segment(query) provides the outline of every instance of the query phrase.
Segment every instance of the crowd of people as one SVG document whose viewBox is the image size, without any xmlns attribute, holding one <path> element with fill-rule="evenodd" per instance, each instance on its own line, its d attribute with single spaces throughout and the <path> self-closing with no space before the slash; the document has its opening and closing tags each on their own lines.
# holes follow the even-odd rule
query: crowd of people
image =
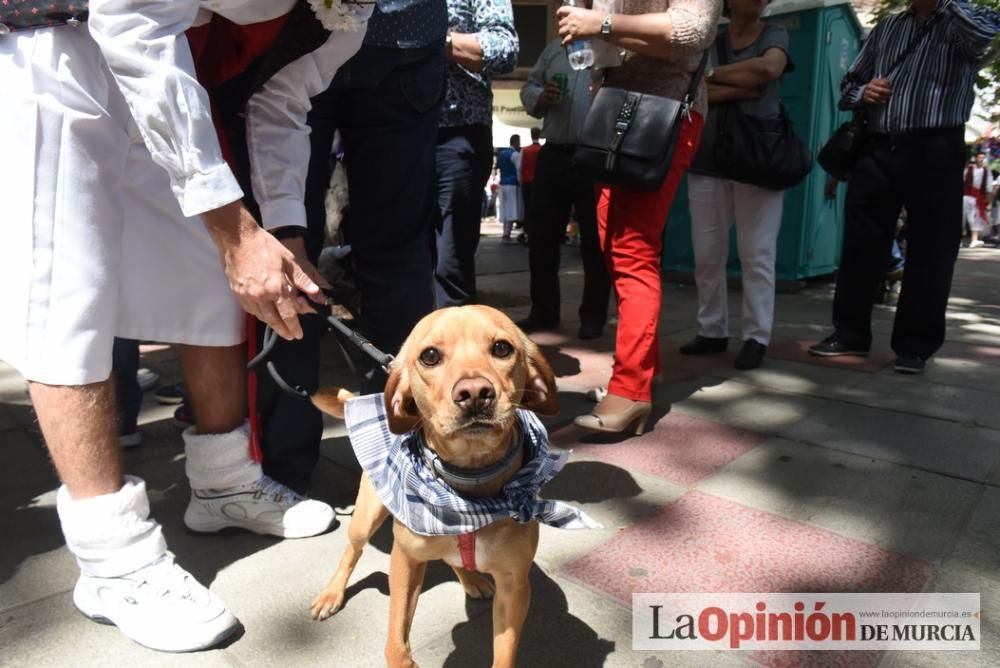
<svg viewBox="0 0 1000 668">
<path fill-rule="evenodd" d="M 519 49 L 510 0 L 377 0 L 373 3 L 306 0 L 46 1 L 58 11 L 42 14 L 0 7 L 0 77 L 6 83 L 0 122 L 8 131 L 0 178 L 9 238 L 0 248 L 0 306 L 9 319 L 0 333 L 0 357 L 26 377 L 42 433 L 61 481 L 56 505 L 65 539 L 81 570 L 73 601 L 86 616 L 115 623 L 127 637 L 155 650 L 186 651 L 214 646 L 235 632 L 237 621 L 226 605 L 176 563 L 150 510 L 144 481 L 123 471 L 118 436 L 135 432 L 137 341 L 172 342 L 179 350 L 192 423 L 182 434 L 191 496 L 183 522 L 207 534 L 233 527 L 289 538 L 322 534 L 335 521 L 331 506 L 304 496 L 320 453 L 321 415 L 263 376 L 248 385 L 245 363 L 269 325 L 282 339 L 270 358 L 290 384 L 312 393 L 318 386 L 325 279 L 316 269 L 326 234 L 326 202 L 338 135 L 351 198 L 344 222 L 363 333 L 380 350 L 395 352 L 417 321 L 432 309 L 476 302 L 475 259 L 484 197 L 493 166 L 491 77 L 513 70 Z M 543 123 L 527 148 L 515 138 L 496 154 L 499 218 L 505 240 L 523 223 L 529 245 L 531 311 L 519 324 L 528 333 L 560 325 L 559 247 L 573 211 L 585 270 L 578 336 L 587 340 L 604 334 L 614 293 L 617 317 L 611 382 L 592 393 L 598 404 L 574 423 L 601 432 L 644 432 L 660 372 L 661 262 L 664 226 L 682 177 L 688 170 L 698 294 L 698 335 L 680 351 L 692 355 L 720 353 L 728 347 L 725 270 L 730 226 L 736 225 L 744 288 L 742 346 L 734 365 L 747 370 L 763 363 L 773 327 L 776 241 L 782 214 L 782 192 L 734 180 L 711 153 L 722 104 L 766 120 L 779 114 L 781 77 L 793 68 L 787 31 L 760 20 L 768 0 L 626 0 L 621 14 L 565 5 L 556 11 L 557 35 L 545 48 L 520 91 L 524 108 Z M 963 135 L 978 72 L 1000 16 L 963 0 L 912 0 L 908 8 L 877 24 L 843 81 L 841 107 L 867 116 L 867 143 L 847 187 L 844 248 L 833 307 L 834 334 L 810 349 L 816 355 L 865 355 L 871 348 L 871 308 L 903 206 L 907 211 L 907 260 L 892 338 L 898 372 L 919 373 L 944 340 L 944 315 L 965 216 L 973 233 L 984 234 L 996 188 L 983 158 L 967 166 Z M 680 124 L 666 177 L 651 192 L 594 182 L 572 160 L 597 84 L 682 100 L 707 52 L 711 62 Z M 564 48 L 576 40 L 603 40 L 625 55 L 621 63 L 596 73 L 571 67 Z M 358 369 L 362 393 L 382 392 L 386 373 L 371 360 Z M 915 54 L 887 78 L 888 64 L 910 47 Z"/>
</svg>

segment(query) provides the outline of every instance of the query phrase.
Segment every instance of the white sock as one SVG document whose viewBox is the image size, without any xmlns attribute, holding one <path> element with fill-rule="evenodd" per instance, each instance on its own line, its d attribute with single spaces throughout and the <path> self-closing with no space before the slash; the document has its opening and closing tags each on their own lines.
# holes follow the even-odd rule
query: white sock
<svg viewBox="0 0 1000 668">
<path fill-rule="evenodd" d="M 144 480 L 133 476 L 125 476 L 125 485 L 118 492 L 80 500 L 73 500 L 64 484 L 57 492 L 57 509 L 68 548 L 74 555 L 82 572 L 86 575 L 98 577 L 117 577 L 138 570 L 162 557 L 166 550 L 166 544 L 159 524 L 149 518 L 149 504 Z"/>
<path fill-rule="evenodd" d="M 224 489 L 252 483 L 261 478 L 262 472 L 260 464 L 252 460 L 249 453 L 249 422 L 245 421 L 241 426 L 231 432 L 220 434 L 196 434 L 193 427 L 187 428 L 183 433 L 186 457 L 186 471 L 191 489 Z"/>
</svg>

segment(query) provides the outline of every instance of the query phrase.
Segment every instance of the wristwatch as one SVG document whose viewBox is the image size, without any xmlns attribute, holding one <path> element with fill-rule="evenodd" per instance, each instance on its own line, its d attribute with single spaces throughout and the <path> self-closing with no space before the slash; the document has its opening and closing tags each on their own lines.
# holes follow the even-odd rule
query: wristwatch
<svg viewBox="0 0 1000 668">
<path fill-rule="evenodd" d="M 601 26 L 601 37 L 605 40 L 609 40 L 611 35 L 612 29 L 612 15 L 608 14 L 603 20 Z"/>
</svg>

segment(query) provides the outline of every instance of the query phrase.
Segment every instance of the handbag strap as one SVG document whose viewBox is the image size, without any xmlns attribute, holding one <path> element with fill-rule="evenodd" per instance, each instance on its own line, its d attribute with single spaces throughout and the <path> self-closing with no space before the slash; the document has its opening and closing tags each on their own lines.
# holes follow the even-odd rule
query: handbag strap
<svg viewBox="0 0 1000 668">
<path fill-rule="evenodd" d="M 917 34 L 912 38 L 905 48 L 895 59 L 883 77 L 889 77 L 916 48 L 929 32 L 932 25 L 943 14 L 940 12 L 936 12 L 925 20 L 923 24 L 919 27 Z"/>
<path fill-rule="evenodd" d="M 694 103 L 698 87 L 699 86 L 708 62 L 709 50 L 706 49 L 703 54 L 698 68 L 692 77 L 686 94 L 684 100 L 684 110 L 686 115 L 688 110 Z"/>
</svg>

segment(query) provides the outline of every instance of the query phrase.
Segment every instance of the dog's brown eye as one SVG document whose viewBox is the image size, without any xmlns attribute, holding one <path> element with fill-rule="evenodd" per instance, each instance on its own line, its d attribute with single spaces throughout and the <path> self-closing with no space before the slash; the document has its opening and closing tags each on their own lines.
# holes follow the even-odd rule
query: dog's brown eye
<svg viewBox="0 0 1000 668">
<path fill-rule="evenodd" d="M 441 354 L 436 348 L 430 347 L 420 353 L 419 360 L 424 366 L 431 367 L 435 366 L 441 362 Z"/>
<path fill-rule="evenodd" d="M 509 357 L 514 351 L 512 344 L 504 340 L 499 340 L 493 343 L 492 352 L 493 356 L 501 359 Z"/>
</svg>

